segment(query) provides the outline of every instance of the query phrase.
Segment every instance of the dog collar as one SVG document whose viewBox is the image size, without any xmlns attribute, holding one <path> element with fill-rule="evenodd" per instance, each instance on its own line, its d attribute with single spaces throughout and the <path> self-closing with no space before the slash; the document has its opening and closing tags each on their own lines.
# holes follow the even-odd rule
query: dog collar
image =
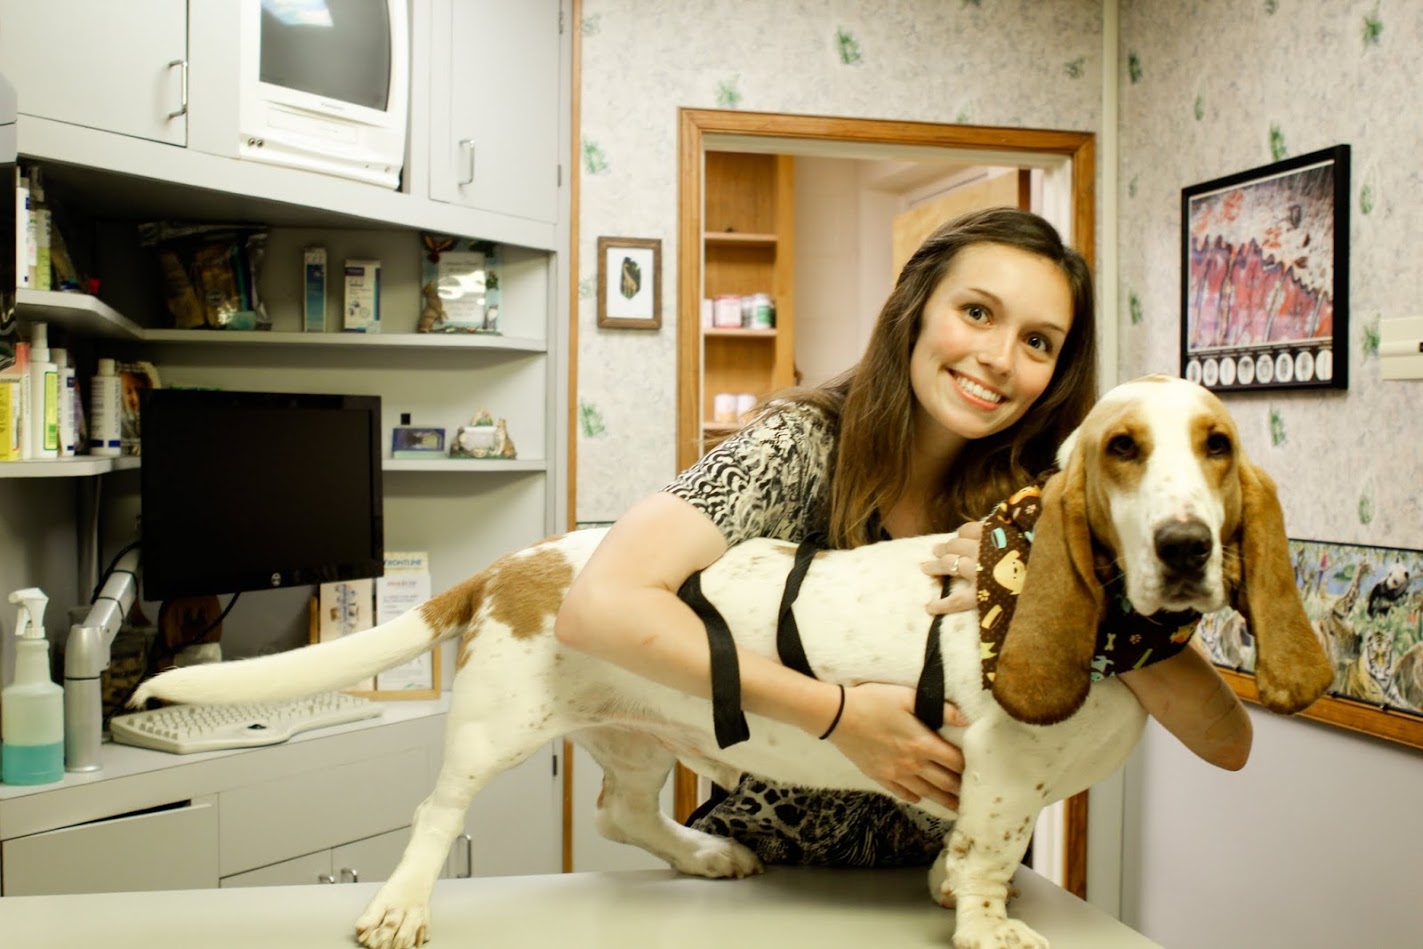
<svg viewBox="0 0 1423 949">
<path fill-rule="evenodd" d="M 983 523 L 977 578 L 983 688 L 991 689 L 1004 636 L 1009 628 L 1029 558 L 1035 526 L 1042 510 L 1042 490 L 1051 471 L 1029 486 L 1024 487 L 999 504 Z M 1103 586 L 1107 612 L 1098 628 L 1091 673 L 1092 681 L 1153 664 L 1175 655 L 1187 644 L 1202 615 L 1197 611 L 1159 612 L 1148 617 L 1135 611 L 1125 594 L 1125 576 L 1106 557 L 1099 557 L 1093 568 Z"/>
</svg>

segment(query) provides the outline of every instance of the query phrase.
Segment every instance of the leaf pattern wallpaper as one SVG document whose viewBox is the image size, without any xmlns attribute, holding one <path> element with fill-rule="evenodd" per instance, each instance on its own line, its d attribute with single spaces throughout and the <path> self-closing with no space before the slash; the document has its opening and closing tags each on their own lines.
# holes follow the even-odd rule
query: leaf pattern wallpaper
<svg viewBox="0 0 1423 949">
<path fill-rule="evenodd" d="M 598 426 L 579 425 L 576 517 L 586 521 L 612 519 L 641 497 L 664 486 L 676 472 L 677 109 L 687 107 L 1098 131 L 1101 114 L 1101 0 L 753 0 L 584 0 L 581 13 L 581 168 L 579 220 L 580 284 L 596 277 L 596 240 L 602 234 L 662 239 L 664 326 L 654 334 L 596 329 L 596 300 L 579 294 L 578 398 L 601 414 Z"/>
</svg>

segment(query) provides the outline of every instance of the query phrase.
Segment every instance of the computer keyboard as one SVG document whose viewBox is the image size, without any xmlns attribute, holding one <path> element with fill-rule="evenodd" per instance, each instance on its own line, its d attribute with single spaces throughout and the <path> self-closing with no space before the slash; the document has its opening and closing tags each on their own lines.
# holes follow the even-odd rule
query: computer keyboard
<svg viewBox="0 0 1423 949">
<path fill-rule="evenodd" d="M 381 706 L 371 700 L 337 692 L 328 692 L 292 701 L 222 705 L 178 705 L 114 716 L 110 723 L 111 736 L 115 742 L 180 754 L 277 744 L 301 732 L 379 716 L 382 712 Z"/>
</svg>

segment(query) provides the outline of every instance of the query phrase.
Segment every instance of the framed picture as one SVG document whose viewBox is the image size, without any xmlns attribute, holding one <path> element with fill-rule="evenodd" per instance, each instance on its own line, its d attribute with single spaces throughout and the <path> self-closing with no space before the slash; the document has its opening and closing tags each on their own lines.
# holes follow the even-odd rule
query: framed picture
<svg viewBox="0 0 1423 949">
<path fill-rule="evenodd" d="M 598 296 L 597 327 L 658 330 L 661 325 L 661 239 L 598 237 Z"/>
<path fill-rule="evenodd" d="M 1348 324 L 1349 145 L 1341 145 L 1182 189 L 1182 292 L 1181 375 L 1216 391 L 1298 388 L 1347 388 Z"/>
<path fill-rule="evenodd" d="M 1305 717 L 1423 749 L 1423 583 L 1423 551 L 1291 539 L 1291 553 L 1306 612 L 1334 664 L 1335 676 L 1329 693 L 1301 714 Z M 1236 693 L 1246 700 L 1259 702 L 1254 673 L 1255 645 L 1240 614 L 1228 609 L 1204 617 L 1199 627 L 1201 641 Z"/>
</svg>

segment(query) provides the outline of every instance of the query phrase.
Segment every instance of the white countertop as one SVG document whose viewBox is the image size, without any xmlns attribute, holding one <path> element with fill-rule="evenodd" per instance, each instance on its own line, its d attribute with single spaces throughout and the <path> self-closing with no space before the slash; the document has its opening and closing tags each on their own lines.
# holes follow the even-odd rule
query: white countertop
<svg viewBox="0 0 1423 949">
<path fill-rule="evenodd" d="M 955 917 L 929 900 L 924 869 L 877 871 L 773 868 L 763 875 L 744 880 L 704 880 L 667 871 L 591 873 L 437 881 L 432 903 L 431 940 L 436 947 L 675 947 L 679 949 L 722 949 L 735 945 L 827 948 L 845 946 L 948 949 Z M 196 946 L 220 946 L 224 949 L 352 949 L 353 924 L 380 883 L 345 884 L 63 896 L 0 898 L 0 928 L 5 944 L 35 949 L 71 949 L 99 945 L 107 949 L 191 949 Z M 1010 913 L 1037 929 L 1058 949 L 1161 949 L 1158 945 L 1023 867 L 1014 879 L 1020 895 L 1010 904 Z"/>
</svg>

